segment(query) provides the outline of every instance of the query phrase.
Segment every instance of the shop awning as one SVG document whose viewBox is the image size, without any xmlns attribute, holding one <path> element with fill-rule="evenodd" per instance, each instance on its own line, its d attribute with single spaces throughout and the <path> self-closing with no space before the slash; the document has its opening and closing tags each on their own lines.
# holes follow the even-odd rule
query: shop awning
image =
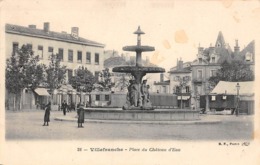
<svg viewBox="0 0 260 165">
<path fill-rule="evenodd" d="M 50 95 L 47 90 L 46 88 L 36 88 L 34 91 L 40 96 L 50 96 Z"/>
<path fill-rule="evenodd" d="M 190 96 L 178 96 L 177 99 L 179 100 L 183 99 L 181 100 L 189 100 L 190 98 Z"/>
</svg>

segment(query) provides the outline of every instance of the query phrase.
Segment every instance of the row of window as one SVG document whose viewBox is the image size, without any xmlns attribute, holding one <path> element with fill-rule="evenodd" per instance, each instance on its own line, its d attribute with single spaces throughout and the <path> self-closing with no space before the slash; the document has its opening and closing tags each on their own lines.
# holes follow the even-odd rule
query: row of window
<svg viewBox="0 0 260 165">
<path fill-rule="evenodd" d="M 251 53 L 247 52 L 245 56 L 245 61 L 248 62 L 252 62 L 253 61 L 253 57 Z M 216 63 L 216 58 L 215 57 L 211 57 L 210 63 Z M 198 58 L 199 62 L 199 64 L 202 64 L 202 58 Z"/>
<path fill-rule="evenodd" d="M 68 52 L 68 62 L 73 62 L 74 60 L 74 54 L 73 50 L 69 49 Z M 43 58 L 43 47 L 42 45 L 38 45 L 37 52 L 37 56 L 38 54 L 40 58 Z M 82 51 L 77 51 L 77 61 L 78 63 L 82 63 L 83 56 Z M 63 48 L 59 48 L 58 51 L 58 55 L 62 62 L 64 59 L 64 50 Z M 91 52 L 86 52 L 86 57 L 85 55 L 86 62 L 87 64 L 91 64 Z M 19 44 L 18 42 L 14 42 L 13 45 L 13 52 L 16 52 L 18 50 Z M 99 53 L 95 53 L 95 57 L 94 61 L 97 66 L 99 63 Z M 52 47 L 48 47 L 48 55 L 50 55 L 54 53 L 54 48 Z M 27 44 L 28 45 L 32 50 L 32 44 Z"/>
<path fill-rule="evenodd" d="M 96 99 L 94 100 L 98 101 L 101 101 L 101 99 L 100 95 L 96 95 Z M 109 95 L 105 95 L 105 100 L 103 101 L 109 101 L 110 99 Z"/>
<path fill-rule="evenodd" d="M 227 96 L 225 95 L 224 95 L 220 98 L 223 100 L 227 100 Z M 211 96 L 211 101 L 216 101 L 216 96 Z"/>
<path fill-rule="evenodd" d="M 198 79 L 202 79 L 203 77 L 203 70 L 202 69 L 198 69 L 197 72 L 197 77 Z M 213 69 L 215 70 L 210 70 L 210 77 L 218 75 L 217 74 L 217 70 Z"/>
<path fill-rule="evenodd" d="M 211 61 L 209 62 L 213 63 L 216 63 L 216 58 L 215 57 L 211 57 Z M 201 63 L 203 62 L 201 56 L 199 59 L 198 57 L 199 63 L 199 64 L 203 64 Z"/>
<path fill-rule="evenodd" d="M 176 86 L 176 87 L 177 88 L 173 89 L 173 93 L 183 93 L 181 87 L 180 86 Z M 190 93 L 190 88 L 191 87 L 187 86 L 185 88 L 185 93 Z"/>
</svg>

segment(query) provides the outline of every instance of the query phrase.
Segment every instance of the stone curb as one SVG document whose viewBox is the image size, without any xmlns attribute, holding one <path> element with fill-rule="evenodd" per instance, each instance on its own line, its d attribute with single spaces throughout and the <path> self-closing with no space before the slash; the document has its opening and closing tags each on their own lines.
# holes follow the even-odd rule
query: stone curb
<svg viewBox="0 0 260 165">
<path fill-rule="evenodd" d="M 97 120 L 85 119 L 85 122 L 94 123 L 104 123 L 121 124 L 157 124 L 174 125 L 181 125 L 198 124 L 216 124 L 221 123 L 221 120 L 203 120 L 185 121 L 135 121 L 117 120 Z M 77 122 L 77 118 L 59 117 L 57 117 L 53 120 L 62 121 Z"/>
</svg>

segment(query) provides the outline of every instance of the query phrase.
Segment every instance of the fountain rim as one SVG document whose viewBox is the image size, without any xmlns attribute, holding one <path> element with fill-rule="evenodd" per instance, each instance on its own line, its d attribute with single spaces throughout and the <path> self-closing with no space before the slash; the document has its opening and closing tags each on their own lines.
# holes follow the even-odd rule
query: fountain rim
<svg viewBox="0 0 260 165">
<path fill-rule="evenodd" d="M 165 69 L 160 67 L 139 66 L 118 66 L 120 67 L 115 67 L 111 70 L 114 72 L 130 73 L 134 72 L 138 72 L 153 73 L 161 73 L 165 72 Z"/>
</svg>

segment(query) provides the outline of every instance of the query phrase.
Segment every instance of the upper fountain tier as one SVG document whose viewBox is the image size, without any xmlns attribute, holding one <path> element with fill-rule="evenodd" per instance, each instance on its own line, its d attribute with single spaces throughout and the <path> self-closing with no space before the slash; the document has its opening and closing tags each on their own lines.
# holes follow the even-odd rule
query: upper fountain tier
<svg viewBox="0 0 260 165">
<path fill-rule="evenodd" d="M 154 51 L 155 49 L 154 47 L 150 46 L 145 46 L 141 45 L 141 35 L 145 34 L 141 29 L 139 25 L 138 28 L 138 29 L 133 33 L 137 35 L 137 45 L 131 46 L 127 46 L 123 47 L 123 50 L 126 51 L 130 51 L 139 53 L 149 51 Z"/>
<path fill-rule="evenodd" d="M 150 46 L 143 46 L 139 45 L 141 46 L 135 45 L 133 46 L 127 46 L 123 47 L 123 50 L 125 51 L 140 52 L 144 52 L 153 51 L 156 49 L 154 47 Z"/>
<path fill-rule="evenodd" d="M 146 33 L 142 32 L 139 25 L 138 30 L 133 33 L 136 34 L 137 34 L 137 45 L 133 46 L 127 46 L 123 47 L 123 50 L 126 51 L 131 51 L 136 52 L 136 66 L 124 66 L 114 67 L 112 71 L 115 72 L 130 73 L 134 76 L 136 81 L 140 84 L 143 76 L 147 74 L 145 73 L 158 73 L 165 72 L 165 70 L 164 68 L 156 67 L 146 67 L 142 66 L 142 52 L 153 51 L 155 50 L 155 48 L 151 46 L 142 46 L 141 43 L 141 35 Z"/>
</svg>

